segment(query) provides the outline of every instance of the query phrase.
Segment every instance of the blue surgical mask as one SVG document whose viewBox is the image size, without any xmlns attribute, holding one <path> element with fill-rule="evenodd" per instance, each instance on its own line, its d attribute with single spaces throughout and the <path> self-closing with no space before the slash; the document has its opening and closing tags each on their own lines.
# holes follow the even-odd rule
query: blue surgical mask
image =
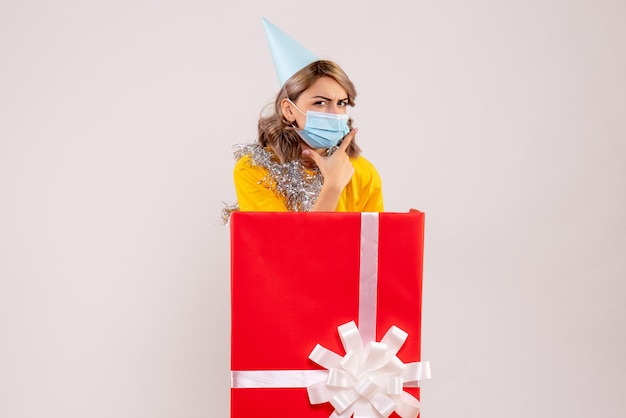
<svg viewBox="0 0 626 418">
<path fill-rule="evenodd" d="M 342 138 L 344 138 L 350 131 L 348 125 L 348 121 L 350 117 L 348 114 L 339 114 L 311 111 L 307 111 L 306 114 L 301 110 L 290 100 L 296 109 L 306 116 L 306 122 L 304 128 L 296 130 L 303 140 L 311 147 L 315 149 L 320 148 L 330 148 L 336 146 Z"/>
</svg>

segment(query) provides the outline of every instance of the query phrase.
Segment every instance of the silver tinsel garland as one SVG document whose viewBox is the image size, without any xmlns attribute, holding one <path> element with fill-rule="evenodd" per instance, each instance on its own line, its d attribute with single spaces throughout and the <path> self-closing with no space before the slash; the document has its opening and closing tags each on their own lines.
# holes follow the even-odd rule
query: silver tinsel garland
<svg viewBox="0 0 626 418">
<path fill-rule="evenodd" d="M 297 160 L 280 163 L 277 157 L 271 152 L 257 144 L 240 144 L 233 147 L 236 161 L 248 155 L 252 165 L 268 169 L 266 176 L 260 180 L 259 184 L 272 190 L 284 199 L 287 209 L 294 212 L 307 212 L 312 209 L 322 188 L 323 178 L 318 168 L 308 168 L 304 166 L 301 160 Z M 226 206 L 222 211 L 223 223 L 227 223 L 231 212 L 238 209 L 237 204 L 230 206 Z"/>
</svg>

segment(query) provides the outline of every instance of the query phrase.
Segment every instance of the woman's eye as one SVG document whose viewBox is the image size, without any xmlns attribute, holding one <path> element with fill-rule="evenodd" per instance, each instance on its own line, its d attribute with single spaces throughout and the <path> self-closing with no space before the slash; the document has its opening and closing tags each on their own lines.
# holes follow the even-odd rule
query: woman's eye
<svg viewBox="0 0 626 418">
<path fill-rule="evenodd" d="M 346 101 L 341 101 L 337 104 L 341 107 L 346 107 L 348 104 L 348 102 Z"/>
<path fill-rule="evenodd" d="M 326 106 L 326 101 L 319 101 L 315 102 L 315 105 L 324 106 Z"/>
</svg>

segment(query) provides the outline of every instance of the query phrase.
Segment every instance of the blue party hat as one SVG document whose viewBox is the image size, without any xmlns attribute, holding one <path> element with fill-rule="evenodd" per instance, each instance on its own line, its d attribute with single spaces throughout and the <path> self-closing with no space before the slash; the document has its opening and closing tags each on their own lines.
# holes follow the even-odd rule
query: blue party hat
<svg viewBox="0 0 626 418">
<path fill-rule="evenodd" d="M 265 19 L 263 17 L 263 22 L 267 39 L 274 63 L 280 86 L 284 85 L 287 80 L 298 71 L 313 62 L 319 60 L 318 57 L 280 29 Z"/>
</svg>

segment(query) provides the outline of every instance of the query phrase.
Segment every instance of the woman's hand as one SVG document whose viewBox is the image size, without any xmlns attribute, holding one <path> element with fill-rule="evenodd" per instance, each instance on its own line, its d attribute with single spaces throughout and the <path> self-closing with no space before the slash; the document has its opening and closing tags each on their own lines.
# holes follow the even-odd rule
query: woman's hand
<svg viewBox="0 0 626 418">
<path fill-rule="evenodd" d="M 304 150 L 302 155 L 313 160 L 320 170 L 324 180 L 321 192 L 312 210 L 315 211 L 335 211 L 339 201 L 339 197 L 343 190 L 351 179 L 354 173 L 354 168 L 351 163 L 346 150 L 354 138 L 358 130 L 355 128 L 346 135 L 338 148 L 331 156 L 325 157 L 320 155 L 312 149 Z"/>
</svg>

